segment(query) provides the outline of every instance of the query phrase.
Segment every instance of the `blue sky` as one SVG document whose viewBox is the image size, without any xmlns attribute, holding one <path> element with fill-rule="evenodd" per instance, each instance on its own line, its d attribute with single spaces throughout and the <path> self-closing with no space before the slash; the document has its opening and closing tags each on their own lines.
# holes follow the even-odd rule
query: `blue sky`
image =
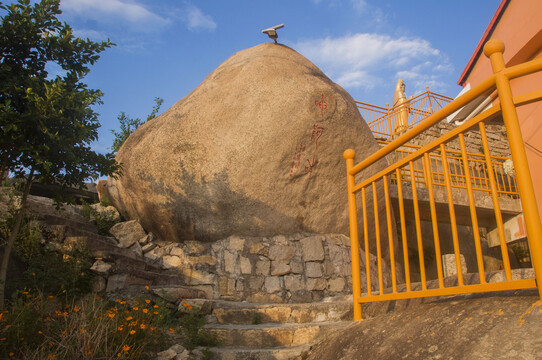
<svg viewBox="0 0 542 360">
<path fill-rule="evenodd" d="M 435 91 L 454 97 L 461 88 L 455 84 L 501 0 L 243 0 L 61 0 L 62 18 L 72 26 L 77 36 L 99 40 L 109 39 L 118 45 L 105 51 L 86 79 L 88 86 L 104 91 L 103 105 L 96 107 L 102 126 L 95 150 L 106 152 L 112 143 L 111 129 L 118 129 L 117 116 L 122 110 L 132 117 L 145 118 L 151 112 L 155 97 L 164 98 L 163 112 L 185 96 L 202 82 L 208 74 L 235 52 L 270 41 L 260 30 L 284 22 L 285 28 L 279 30 L 279 42 L 292 47 L 317 65 L 335 82 L 342 86 L 357 100 L 384 106 L 391 101 L 397 78 L 405 79 L 407 96 L 424 91 L 426 86 Z"/>
</svg>

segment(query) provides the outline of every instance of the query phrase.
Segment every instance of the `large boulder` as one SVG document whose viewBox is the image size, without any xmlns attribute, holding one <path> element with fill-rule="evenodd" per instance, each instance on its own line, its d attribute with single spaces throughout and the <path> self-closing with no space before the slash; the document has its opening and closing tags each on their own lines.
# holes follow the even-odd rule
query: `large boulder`
<svg viewBox="0 0 542 360">
<path fill-rule="evenodd" d="M 212 241 L 234 234 L 253 236 L 268 236 L 306 231 L 321 233 L 349 233 L 345 162 L 342 153 L 350 147 L 356 151 L 358 161 L 376 151 L 379 147 L 361 116 L 352 97 L 307 59 L 287 46 L 267 43 L 237 53 L 218 67 L 193 91 L 163 114 L 141 126 L 127 139 L 115 158 L 123 164 L 123 176 L 117 180 L 108 179 L 108 197 L 126 218 L 139 220 L 143 227 L 165 239 L 175 241 L 191 240 Z M 362 177 L 384 165 L 380 163 L 365 172 Z M 385 224 L 381 232 L 386 235 Z"/>
</svg>

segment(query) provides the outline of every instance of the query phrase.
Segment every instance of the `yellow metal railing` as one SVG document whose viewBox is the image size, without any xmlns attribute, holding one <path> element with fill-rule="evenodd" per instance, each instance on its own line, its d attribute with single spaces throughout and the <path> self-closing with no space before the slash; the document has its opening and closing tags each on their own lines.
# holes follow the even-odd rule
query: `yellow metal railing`
<svg viewBox="0 0 542 360">
<path fill-rule="evenodd" d="M 386 107 L 382 107 L 366 103 L 356 101 L 359 111 L 369 126 L 375 137 L 390 138 L 394 136 L 401 110 L 404 111 L 404 105 L 402 105 L 390 108 L 388 103 Z M 429 91 L 427 86 L 426 91 L 408 100 L 406 107 L 408 126 L 410 128 L 420 123 L 426 118 L 450 103 L 453 99 L 449 97 Z"/>
<path fill-rule="evenodd" d="M 510 198 L 515 199 L 519 197 L 515 175 L 508 173 L 505 167 L 505 162 L 511 160 L 510 158 L 497 156 L 491 156 L 491 161 L 493 173 L 496 181 L 496 189 L 498 197 Z M 467 152 L 467 156 L 468 168 L 470 175 L 471 184 L 473 191 L 479 192 L 491 195 L 491 190 L 489 177 L 485 155 L 477 153 Z M 451 188 L 467 190 L 465 169 L 463 163 L 461 151 L 446 149 L 447 168 L 449 172 Z M 446 175 L 444 171 L 440 149 L 429 153 L 429 163 L 431 166 L 432 182 L 433 186 L 444 189 L 446 185 Z M 413 172 L 411 173 L 409 168 L 404 168 L 400 170 L 400 178 L 403 183 L 410 183 L 412 176 L 417 185 L 427 186 L 421 160 L 413 163 Z M 419 150 L 422 146 L 405 144 L 398 149 L 387 155 L 388 163 L 391 164 L 398 162 Z M 392 173 L 390 179 L 393 184 L 397 184 L 397 176 Z M 390 144 L 386 141 L 377 140 L 377 142 L 383 145 Z"/>
<path fill-rule="evenodd" d="M 505 281 L 490 284 L 486 281 L 474 184 L 471 170 L 474 160 L 466 151 L 465 134 L 471 130 L 479 130 L 483 147 L 483 163 L 486 169 L 494 169 L 494 161 L 490 155 L 485 123 L 501 115 L 504 121 L 515 171 L 535 276 L 538 281 L 538 292 L 542 300 L 542 229 L 516 110 L 517 106 L 542 99 L 542 90 L 516 97 L 512 96 L 509 80 L 542 70 L 542 58 L 508 68 L 504 64 L 503 56 L 504 46 L 501 41 L 491 40 L 484 46 L 484 52 L 490 59 L 494 74 L 390 143 L 359 163 L 354 165 L 355 152 L 350 149 L 344 152 L 347 168 L 351 247 L 354 314 L 355 320 L 362 320 L 362 303 L 388 300 L 531 288 L 537 288 L 536 279 L 513 280 L 505 236 L 496 177 L 494 171 L 488 171 L 487 175 L 494 214 L 494 222 L 498 231 Z M 398 149 L 410 140 L 481 95 L 489 93 L 497 89 L 499 103 L 440 137 L 357 184 L 355 178 L 356 174 Z M 467 200 L 475 252 L 476 269 L 479 276 L 479 283 L 468 285 L 464 283 L 459 244 L 456 210 L 452 189 L 454 180 L 449 160 L 449 151 L 445 146 L 452 141 L 460 141 L 460 158 L 464 176 L 463 192 Z M 446 191 L 448 218 L 450 222 L 453 253 L 457 278 L 457 286 L 445 286 L 441 256 L 441 242 L 447 239 L 439 238 L 438 219 L 433 188 L 437 182 L 432 179 L 431 153 L 437 153 L 443 166 L 439 178 Z M 404 171 L 415 174 L 414 163 L 420 164 L 418 169 L 426 185 L 429 213 L 432 226 L 432 238 L 436 263 L 438 285 L 428 287 L 420 215 L 419 191 L 416 185 L 416 176 L 402 179 Z M 411 192 L 409 200 L 414 216 L 408 221 L 416 227 L 417 261 L 420 273 L 421 290 L 415 290 L 411 283 L 411 259 L 407 242 L 404 192 Z M 363 240 L 365 251 L 366 294 L 362 296 L 358 230 L 357 200 L 361 200 L 363 232 Z M 390 202 L 390 180 L 393 176 L 403 181 L 397 181 L 397 190 L 399 209 L 397 228 L 398 236 L 392 236 L 394 224 Z M 372 291 L 371 272 L 375 267 L 370 260 L 368 252 L 376 247 L 378 288 Z M 388 265 L 391 272 L 391 289 L 385 289 L 382 279 L 384 266 Z M 401 277 L 396 266 L 396 260 L 403 263 L 405 284 L 400 289 L 397 285 Z M 378 196 L 385 198 L 385 219 L 379 218 Z M 381 235 L 379 221 L 386 221 L 388 242 L 381 241 L 385 236 L 385 230 Z M 367 220 L 374 216 L 374 226 L 369 229 Z M 401 239 L 401 246 L 395 246 L 394 238 Z M 375 246 L 369 244 L 369 239 L 376 242 Z M 372 201 L 372 209 L 366 205 Z"/>
</svg>

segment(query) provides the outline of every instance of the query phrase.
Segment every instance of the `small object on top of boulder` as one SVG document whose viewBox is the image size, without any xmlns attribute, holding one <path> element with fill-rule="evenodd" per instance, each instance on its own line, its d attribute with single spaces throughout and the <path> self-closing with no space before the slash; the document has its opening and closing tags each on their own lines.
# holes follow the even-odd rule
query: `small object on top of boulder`
<svg viewBox="0 0 542 360">
<path fill-rule="evenodd" d="M 125 217 L 139 220 L 144 228 L 169 241 L 214 241 L 236 234 L 251 236 L 267 236 L 305 232 L 349 234 L 347 191 L 343 151 L 353 148 L 360 160 L 380 149 L 370 129 L 362 118 L 352 97 L 307 59 L 285 45 L 263 44 L 235 54 L 216 69 L 195 90 L 164 113 L 139 127 L 126 141 L 117 153 L 116 160 L 123 163 L 123 176 L 117 179 L 108 178 L 106 195 Z M 363 177 L 384 168 L 386 161 L 381 161 L 359 176 Z M 385 222 L 381 221 L 381 234 L 387 234 Z M 382 196 L 378 205 L 384 210 L 384 200 Z"/>
</svg>

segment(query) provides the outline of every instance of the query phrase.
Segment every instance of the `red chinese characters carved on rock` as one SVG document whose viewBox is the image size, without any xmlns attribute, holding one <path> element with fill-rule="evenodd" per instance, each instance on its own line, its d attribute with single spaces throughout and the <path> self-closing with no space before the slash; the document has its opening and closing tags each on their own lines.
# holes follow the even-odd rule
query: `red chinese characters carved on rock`
<svg viewBox="0 0 542 360">
<path fill-rule="evenodd" d="M 313 169 L 318 163 L 317 153 L 318 149 L 318 141 L 322 136 L 326 128 L 321 127 L 317 124 L 313 124 L 312 132 L 308 148 L 305 142 L 297 146 L 293 158 L 293 160 L 290 172 L 290 177 L 293 177 L 296 171 L 300 168 L 301 164 L 305 165 L 303 169 L 304 174 L 312 175 Z"/>
<path fill-rule="evenodd" d="M 315 124 L 313 127 L 313 129 L 311 137 L 311 143 L 314 142 L 315 142 L 316 150 L 318 149 L 318 141 L 322 135 L 325 130 L 325 128 L 323 128 Z"/>
<path fill-rule="evenodd" d="M 292 177 L 296 169 L 300 167 L 302 157 L 303 157 L 306 151 L 306 146 L 305 144 L 301 144 L 296 147 L 296 149 L 295 154 L 294 154 L 292 166 L 291 165 L 290 177 Z"/>
<path fill-rule="evenodd" d="M 313 168 L 317 165 L 318 161 L 318 160 L 316 157 L 316 155 L 313 155 L 312 162 L 311 159 L 306 159 L 306 164 L 304 171 L 305 173 L 309 173 L 309 177 L 311 177 L 312 176 Z"/>
<path fill-rule="evenodd" d="M 326 97 L 324 93 L 322 93 L 320 99 L 315 100 L 315 106 L 319 108 L 321 113 L 322 119 L 324 119 L 324 114 L 328 109 L 328 102 L 326 101 Z M 328 98 L 328 100 L 331 100 L 331 94 Z"/>
</svg>

